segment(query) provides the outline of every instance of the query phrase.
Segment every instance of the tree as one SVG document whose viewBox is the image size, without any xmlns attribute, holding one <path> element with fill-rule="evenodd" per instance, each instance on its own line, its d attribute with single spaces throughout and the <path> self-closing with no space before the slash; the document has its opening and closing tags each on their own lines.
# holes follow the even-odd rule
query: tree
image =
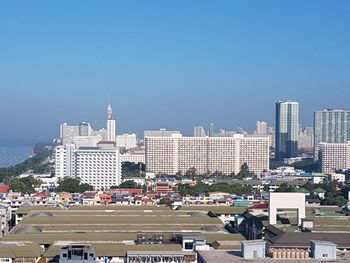
<svg viewBox="0 0 350 263">
<path fill-rule="evenodd" d="M 93 186 L 90 185 L 86 183 L 81 184 L 80 180 L 79 178 L 65 177 L 59 179 L 58 184 L 57 191 L 60 192 L 79 193 L 86 192 L 84 191 L 89 191 L 93 190 Z"/>
<path fill-rule="evenodd" d="M 276 189 L 275 192 L 295 192 L 295 188 L 293 186 L 286 184 L 288 183 L 283 183 L 279 186 L 280 187 Z"/>
<path fill-rule="evenodd" d="M 161 198 L 163 199 L 160 199 L 159 203 L 160 205 L 164 205 L 169 207 L 171 210 L 173 208 L 172 203 L 169 199 Z"/>
<path fill-rule="evenodd" d="M 122 188 L 135 189 L 133 188 L 141 189 L 142 187 L 142 186 L 137 184 L 136 182 L 131 180 L 126 180 L 128 181 L 123 182 L 118 186 L 114 186 L 110 187 L 113 189 Z"/>
<path fill-rule="evenodd" d="M 140 174 L 141 173 L 145 171 L 145 164 L 141 163 L 142 162 L 137 163 L 131 162 L 123 162 L 122 165 L 122 175 L 125 176 L 139 176 Z"/>
<path fill-rule="evenodd" d="M 196 176 L 196 173 L 197 171 L 195 167 L 191 167 L 185 172 L 185 176 L 187 177 L 191 177 L 191 178 Z"/>
<path fill-rule="evenodd" d="M 249 168 L 247 164 L 248 163 L 244 163 L 241 167 L 240 171 L 237 175 L 238 178 L 243 179 L 249 177 L 251 174 L 249 170 Z"/>
<path fill-rule="evenodd" d="M 30 194 L 35 193 L 35 187 L 39 187 L 42 182 L 41 180 L 37 179 L 36 179 L 32 176 L 27 176 L 29 177 L 19 178 L 13 178 L 8 180 L 7 183 L 9 186 L 11 190 L 22 193 L 23 194 Z"/>
</svg>

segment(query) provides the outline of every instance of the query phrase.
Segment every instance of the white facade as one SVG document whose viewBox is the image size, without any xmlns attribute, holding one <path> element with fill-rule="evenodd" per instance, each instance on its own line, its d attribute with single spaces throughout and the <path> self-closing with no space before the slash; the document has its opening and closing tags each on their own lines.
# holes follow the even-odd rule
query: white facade
<svg viewBox="0 0 350 263">
<path fill-rule="evenodd" d="M 337 173 L 333 173 L 335 174 L 331 174 L 330 177 L 330 181 L 337 181 L 341 183 L 345 183 L 346 179 L 346 178 L 345 174 Z"/>
<path fill-rule="evenodd" d="M 179 131 L 169 131 L 163 128 L 162 128 L 158 131 L 144 131 L 144 137 L 171 137 L 175 135 L 177 135 L 181 136 L 181 132 Z"/>
<path fill-rule="evenodd" d="M 325 173 L 329 174 L 333 173 L 337 170 L 348 169 L 350 168 L 350 142 L 346 143 L 320 143 L 320 151 L 322 172 Z"/>
<path fill-rule="evenodd" d="M 261 135 L 267 135 L 268 133 L 268 131 L 267 122 L 263 121 L 257 121 L 256 124 L 256 134 Z"/>
<path fill-rule="evenodd" d="M 262 136 L 246 137 L 242 135 L 236 135 L 232 137 L 145 137 L 146 154 L 145 158 L 146 170 L 148 172 L 174 174 L 180 171 L 184 174 L 189 168 L 194 167 L 199 174 L 203 174 L 209 172 L 219 171 L 225 174 L 229 174 L 233 172 L 238 173 L 242 164 L 247 163 L 250 170 L 258 174 L 264 170 L 269 170 L 269 140 L 267 136 Z"/>
<path fill-rule="evenodd" d="M 116 141 L 116 122 L 113 116 L 113 113 L 111 105 L 109 104 L 107 108 L 107 141 L 114 142 Z"/>
<path fill-rule="evenodd" d="M 80 178 L 82 183 L 87 183 L 95 187 L 96 189 L 109 188 L 112 186 L 119 185 L 121 181 L 121 167 L 119 157 L 119 149 L 89 148 L 79 148 L 76 152 L 76 176 Z"/>
<path fill-rule="evenodd" d="M 123 148 L 127 149 L 126 150 L 134 148 L 137 146 L 137 141 L 136 134 L 132 133 L 134 134 L 126 134 L 118 135 L 116 138 L 116 142 L 118 147 Z"/>
<path fill-rule="evenodd" d="M 102 141 L 102 136 L 98 135 L 93 136 L 91 135 L 89 136 L 76 136 L 74 139 L 74 143 L 77 148 L 82 147 L 96 147 L 99 142 Z"/>
<path fill-rule="evenodd" d="M 72 143 L 66 143 L 68 144 L 57 146 L 55 149 L 55 173 L 56 177 L 60 178 L 67 177 L 71 177 L 75 176 L 75 158 L 74 153 L 76 148 L 74 144 Z"/>
<path fill-rule="evenodd" d="M 301 225 L 301 219 L 305 219 L 305 194 L 303 193 L 286 193 L 280 192 L 282 193 L 270 193 L 269 196 L 269 224 L 273 225 L 278 223 L 277 222 L 277 210 L 280 209 L 295 209 L 297 210 L 298 218 L 298 225 Z"/>
<path fill-rule="evenodd" d="M 205 131 L 203 126 L 197 126 L 195 127 L 194 128 L 194 137 L 205 137 L 206 135 Z"/>
<path fill-rule="evenodd" d="M 69 125 L 66 123 L 62 123 L 60 126 L 60 140 L 62 144 L 73 142 L 75 137 L 78 136 L 79 136 L 79 126 L 77 125 Z"/>
<path fill-rule="evenodd" d="M 110 145 L 98 144 L 98 147 L 83 147 L 77 148 L 73 145 L 69 145 L 56 147 L 56 161 L 55 165 L 56 175 L 58 178 L 69 177 L 79 177 L 82 183 L 87 183 L 93 186 L 97 189 L 108 188 L 115 185 L 119 185 L 121 181 L 121 164 L 119 154 L 119 150 L 114 144 Z"/>
<path fill-rule="evenodd" d="M 99 136 L 101 137 L 101 141 L 107 141 L 107 130 L 105 129 L 99 129 L 101 130 L 93 131 L 95 130 L 91 131 L 91 136 Z"/>
<path fill-rule="evenodd" d="M 125 162 L 140 163 L 145 163 L 145 154 L 136 154 L 127 153 L 120 155 L 121 161 L 121 162 Z"/>
</svg>

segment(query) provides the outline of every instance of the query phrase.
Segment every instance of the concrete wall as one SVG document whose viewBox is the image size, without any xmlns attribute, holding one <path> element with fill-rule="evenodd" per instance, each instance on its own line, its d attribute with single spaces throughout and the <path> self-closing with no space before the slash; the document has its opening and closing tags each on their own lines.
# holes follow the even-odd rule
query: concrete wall
<svg viewBox="0 0 350 263">
<path fill-rule="evenodd" d="M 274 193 L 270 193 L 269 206 L 269 224 L 276 224 L 277 222 L 277 209 L 297 209 L 298 213 L 298 225 L 301 225 L 301 219 L 306 217 L 305 216 L 305 193 L 276 193 L 272 192 Z"/>
</svg>

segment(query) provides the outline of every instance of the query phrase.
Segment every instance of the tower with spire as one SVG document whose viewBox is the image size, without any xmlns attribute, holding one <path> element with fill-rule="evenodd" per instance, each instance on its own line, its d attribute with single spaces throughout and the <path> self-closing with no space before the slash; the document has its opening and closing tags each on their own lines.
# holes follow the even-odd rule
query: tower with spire
<svg viewBox="0 0 350 263">
<path fill-rule="evenodd" d="M 116 140 L 116 122 L 113 116 L 113 111 L 110 102 L 110 100 L 107 109 L 106 108 L 107 113 L 107 140 L 110 141 L 115 142 Z"/>
</svg>

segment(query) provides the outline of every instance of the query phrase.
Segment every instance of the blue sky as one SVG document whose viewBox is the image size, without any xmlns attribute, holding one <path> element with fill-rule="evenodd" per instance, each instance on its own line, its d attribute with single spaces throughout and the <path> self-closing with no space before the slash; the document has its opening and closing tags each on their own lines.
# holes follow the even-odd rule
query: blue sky
<svg viewBox="0 0 350 263">
<path fill-rule="evenodd" d="M 325 108 L 349 108 L 350 82 L 350 1 L 306 1 L 302 0 L 284 1 L 203 1 L 180 0 L 176 1 L 21 1 L 0 1 L 0 139 L 23 139 L 44 141 L 58 136 L 58 125 L 62 122 L 76 123 L 89 120 L 95 128 L 105 127 L 105 111 L 109 93 L 117 122 L 118 132 L 136 132 L 141 135 L 143 130 L 164 128 L 181 130 L 186 134 L 192 134 L 193 126 L 201 124 L 206 126 L 213 121 L 216 128 L 253 130 L 256 120 L 267 120 L 271 126 L 274 121 L 274 102 L 281 99 L 292 99 L 300 101 L 302 125 L 312 125 L 313 110 Z"/>
</svg>

